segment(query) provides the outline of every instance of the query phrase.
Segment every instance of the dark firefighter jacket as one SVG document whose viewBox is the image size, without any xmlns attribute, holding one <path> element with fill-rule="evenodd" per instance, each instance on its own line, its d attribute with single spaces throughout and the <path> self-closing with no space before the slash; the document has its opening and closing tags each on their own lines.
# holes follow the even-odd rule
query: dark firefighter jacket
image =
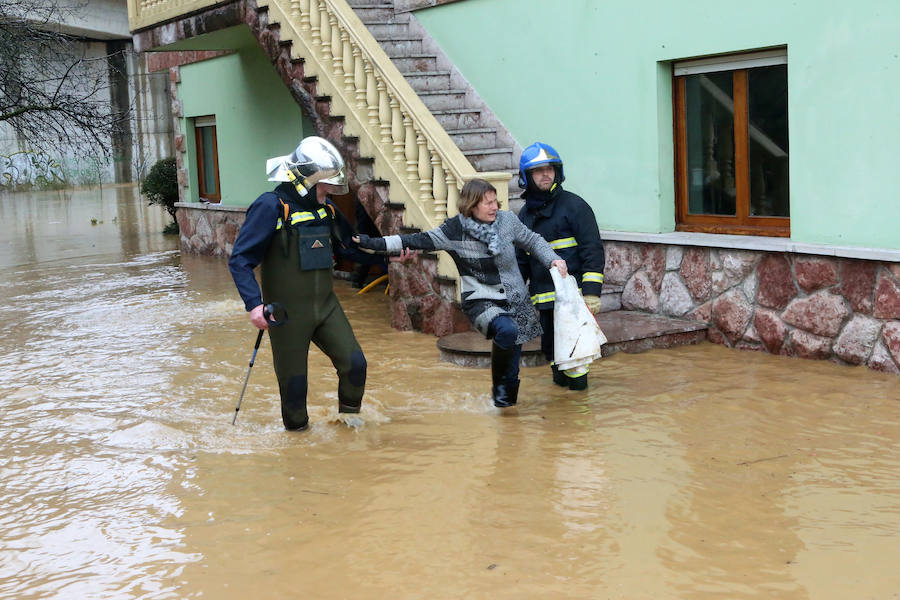
<svg viewBox="0 0 900 600">
<path fill-rule="evenodd" d="M 566 261 L 569 274 L 576 277 L 583 295 L 600 295 L 602 286 L 605 261 L 603 245 L 592 209 L 580 196 L 559 188 L 553 194 L 552 199 L 537 209 L 528 210 L 527 206 L 520 209 L 519 218 L 528 228 L 543 236 L 557 254 Z M 549 271 L 524 251 L 518 250 L 517 257 L 522 276 L 528 283 L 532 302 L 538 310 L 552 310 L 555 297 L 555 288 Z"/>
</svg>

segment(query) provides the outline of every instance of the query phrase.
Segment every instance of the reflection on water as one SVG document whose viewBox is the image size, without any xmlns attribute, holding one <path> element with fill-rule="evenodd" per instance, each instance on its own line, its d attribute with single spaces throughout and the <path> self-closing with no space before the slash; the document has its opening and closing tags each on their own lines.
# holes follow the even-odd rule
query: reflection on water
<svg viewBox="0 0 900 600">
<path fill-rule="evenodd" d="M 900 585 L 895 560 L 900 523 L 900 379 L 863 369 L 731 351 L 709 344 L 637 355 L 618 354 L 594 366 L 587 395 L 553 387 L 544 368 L 524 369 L 520 407 L 502 414 L 490 406 L 488 372 L 440 363 L 433 337 L 389 329 L 386 297 L 377 292 L 358 297 L 339 282 L 338 291 L 368 358 L 370 379 L 362 414 L 349 424 L 337 417 L 336 379 L 327 358 L 314 350 L 310 358 L 311 430 L 301 434 L 283 432 L 268 343 L 263 342 L 235 428 L 230 423 L 255 338 L 222 260 L 179 256 L 176 239 L 159 234 L 168 218 L 159 207 L 147 207 L 129 186 L 71 192 L 0 195 L 0 340 L 0 508 L 0 597 L 5 598 L 546 598 L 896 598 Z"/>
</svg>

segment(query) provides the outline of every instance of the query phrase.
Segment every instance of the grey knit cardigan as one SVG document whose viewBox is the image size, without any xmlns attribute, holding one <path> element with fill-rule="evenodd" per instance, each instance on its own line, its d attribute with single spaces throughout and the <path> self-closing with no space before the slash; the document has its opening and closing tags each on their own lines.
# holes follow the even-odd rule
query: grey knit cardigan
<svg viewBox="0 0 900 600">
<path fill-rule="evenodd" d="M 548 269 L 551 262 L 560 258 L 542 236 L 530 230 L 510 211 L 498 211 L 496 217 L 500 252 L 493 257 L 488 253 L 487 244 L 470 235 L 465 229 L 459 215 L 448 219 L 437 228 L 419 233 L 383 237 L 384 248 L 378 238 L 361 239 L 360 246 L 378 250 L 385 250 L 390 254 L 399 254 L 403 248 L 447 251 L 455 262 L 460 275 L 462 309 L 477 330 L 487 336 L 490 322 L 499 315 L 511 316 L 519 327 L 516 343 L 522 344 L 542 334 L 541 328 L 517 263 L 515 248 L 519 247 L 538 259 Z"/>
</svg>

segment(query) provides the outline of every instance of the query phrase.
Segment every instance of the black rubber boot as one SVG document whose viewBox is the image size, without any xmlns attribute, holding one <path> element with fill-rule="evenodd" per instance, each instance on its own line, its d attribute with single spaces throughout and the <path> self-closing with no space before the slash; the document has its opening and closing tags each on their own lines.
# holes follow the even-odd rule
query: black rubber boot
<svg viewBox="0 0 900 600">
<path fill-rule="evenodd" d="M 283 422 L 285 429 L 290 431 L 305 430 L 309 424 L 309 420 L 306 407 L 307 385 L 307 376 L 298 375 L 291 378 L 288 383 L 287 390 L 281 390 L 281 409 Z"/>
<path fill-rule="evenodd" d="M 569 379 L 563 372 L 559 371 L 556 365 L 551 365 L 553 383 L 559 386 L 564 387 L 569 387 Z"/>
<path fill-rule="evenodd" d="M 492 385 L 492 394 L 494 407 L 504 408 L 514 406 L 517 402 L 519 379 L 511 380 L 507 379 L 507 375 L 510 369 L 512 360 L 514 360 L 516 352 L 514 348 L 504 349 L 493 343 L 491 355 Z"/>
<path fill-rule="evenodd" d="M 573 378 L 566 377 L 568 380 L 568 386 L 570 390 L 574 390 L 579 391 L 587 389 L 588 385 L 588 379 L 587 374 L 581 376 Z"/>
<path fill-rule="evenodd" d="M 361 404 L 362 398 L 352 398 L 342 397 L 342 395 L 339 391 L 339 413 L 359 413 L 361 409 Z"/>
</svg>

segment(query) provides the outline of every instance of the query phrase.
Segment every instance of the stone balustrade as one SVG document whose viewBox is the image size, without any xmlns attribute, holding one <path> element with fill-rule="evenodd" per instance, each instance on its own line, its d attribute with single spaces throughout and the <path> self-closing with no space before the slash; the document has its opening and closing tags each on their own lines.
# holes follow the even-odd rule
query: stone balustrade
<svg viewBox="0 0 900 600">
<path fill-rule="evenodd" d="M 268 10 L 268 23 L 278 23 L 280 42 L 291 42 L 291 56 L 303 59 L 305 76 L 316 76 L 319 93 L 330 97 L 330 113 L 344 116 L 343 134 L 359 137 L 359 154 L 374 158 L 374 177 L 390 183 L 390 201 L 405 205 L 404 224 L 425 230 L 436 227 L 446 218 L 455 214 L 460 190 L 465 181 L 478 176 L 489 181 L 496 187 L 501 206 L 508 207 L 508 182 L 511 175 L 505 172 L 477 172 L 415 92 L 345 0 L 258 0 L 257 5 Z M 133 29 L 147 28 L 163 20 L 217 4 L 208 0 L 129 0 L 129 18 Z M 451 260 L 443 254 L 438 259 L 438 274 L 456 279 L 457 272 Z"/>
</svg>

